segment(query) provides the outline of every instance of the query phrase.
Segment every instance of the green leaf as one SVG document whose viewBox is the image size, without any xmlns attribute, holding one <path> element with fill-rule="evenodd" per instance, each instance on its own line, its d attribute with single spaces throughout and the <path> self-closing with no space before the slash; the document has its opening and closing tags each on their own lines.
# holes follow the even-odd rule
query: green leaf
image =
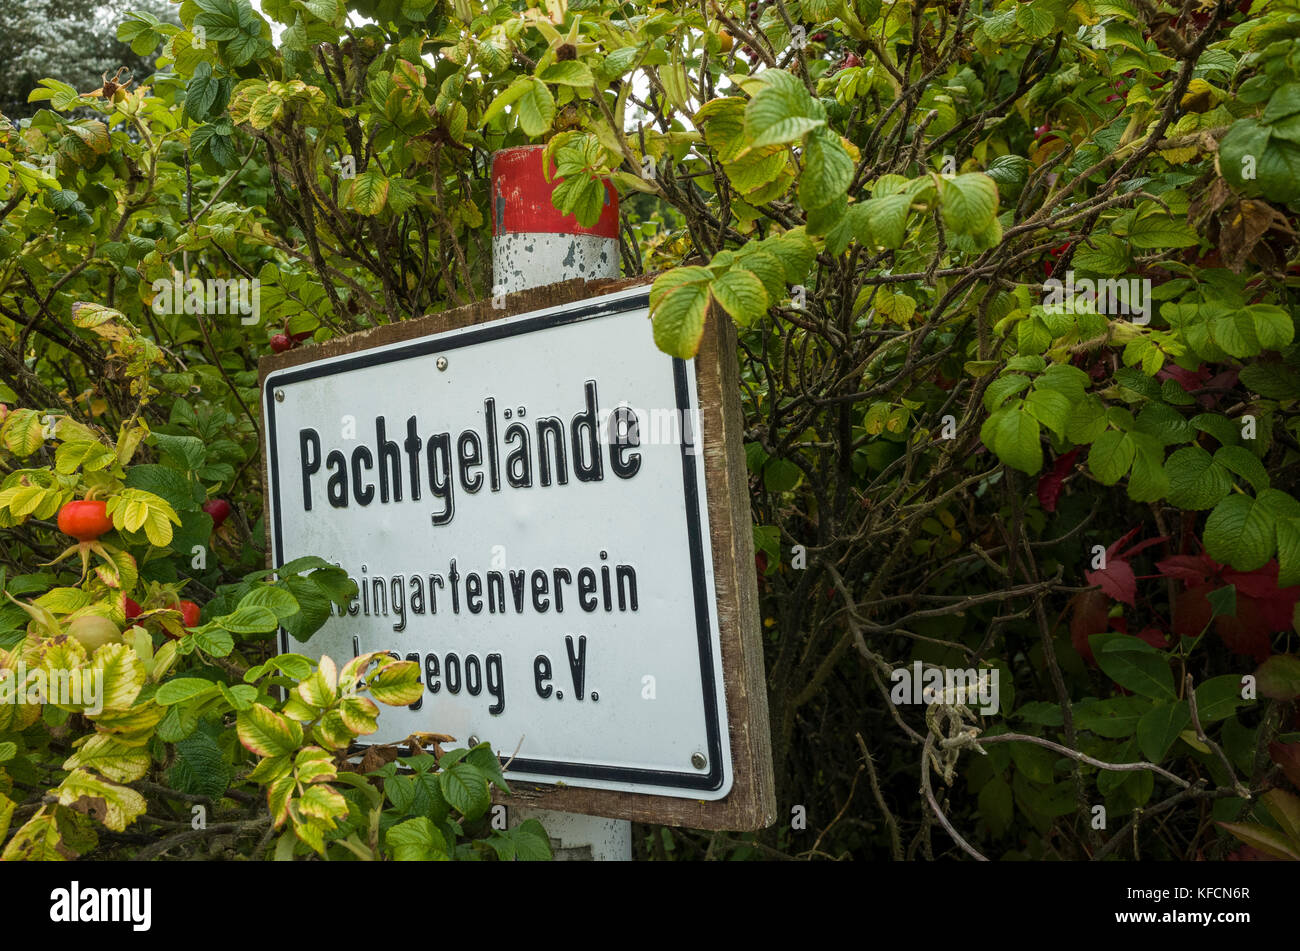
<svg viewBox="0 0 1300 951">
<path fill-rule="evenodd" d="M 1045 9 L 1041 0 L 1034 0 L 1034 2 L 1018 4 L 1015 8 L 1014 21 L 1033 39 L 1043 39 L 1052 33 L 1055 23 L 1055 19 L 1050 11 Z"/>
<path fill-rule="evenodd" d="M 520 127 L 529 137 L 540 137 L 551 128 L 556 112 L 556 102 L 545 82 L 535 78 L 529 78 L 525 81 L 525 89 L 515 102 Z"/>
<path fill-rule="evenodd" d="M 251 752 L 264 757 L 271 757 L 292 753 L 302 744 L 302 730 L 299 724 L 274 712 L 262 704 L 256 704 L 250 709 L 237 714 L 237 732 L 242 745 Z"/>
<path fill-rule="evenodd" d="M 588 66 L 579 60 L 569 60 L 550 64 L 537 78 L 547 83 L 585 88 L 595 85 L 595 80 Z"/>
<path fill-rule="evenodd" d="M 825 118 L 816 116 L 812 98 L 800 80 L 786 72 L 776 69 L 763 71 L 762 77 L 764 84 L 745 106 L 745 129 L 751 140 L 748 148 L 759 149 L 771 145 L 781 145 L 801 141 L 807 132 L 825 125 Z"/>
<path fill-rule="evenodd" d="M 344 191 L 344 202 L 362 215 L 378 215 L 387 203 L 390 181 L 376 168 L 371 168 L 358 174 L 346 183 Z"/>
<path fill-rule="evenodd" d="M 440 774 L 441 780 L 440 784 L 442 792 L 447 801 L 468 819 L 476 819 L 486 811 L 491 801 L 487 777 L 474 766 L 462 761 L 454 764 Z"/>
<path fill-rule="evenodd" d="M 809 137 L 804 153 L 804 166 L 799 182 L 799 199 L 807 209 L 822 208 L 845 194 L 853 178 L 854 168 L 853 161 L 835 133 L 820 129 Z"/>
<path fill-rule="evenodd" d="M 984 231 L 996 217 L 998 201 L 997 185 L 988 175 L 973 172 L 959 175 L 952 178 L 941 178 L 940 193 L 943 220 L 946 226 L 958 234 L 974 235 Z"/>
<path fill-rule="evenodd" d="M 896 249 L 902 246 L 906 230 L 907 218 L 911 203 L 910 197 L 904 193 L 884 197 L 868 199 L 862 205 L 871 241 L 876 247 L 891 249 Z"/>
<path fill-rule="evenodd" d="M 1142 696 L 1157 700 L 1176 700 L 1172 674 L 1165 654 L 1135 637 L 1120 634 L 1106 633 L 1088 637 L 1098 666 L 1119 685 Z"/>
<path fill-rule="evenodd" d="M 1231 472 L 1242 477 L 1259 493 L 1269 488 L 1270 482 L 1266 469 L 1257 457 L 1247 449 L 1239 446 L 1225 446 L 1216 451 L 1213 458 L 1215 462 Z"/>
<path fill-rule="evenodd" d="M 241 599 L 238 606 L 241 609 L 247 607 L 269 610 L 280 621 L 292 616 L 300 611 L 300 606 L 296 598 L 288 591 L 283 588 L 267 585 L 259 585 Z M 226 628 L 232 630 L 237 630 L 219 621 Z"/>
<path fill-rule="evenodd" d="M 393 706 L 404 706 L 415 702 L 422 696 L 423 686 L 420 681 L 420 666 L 412 661 L 400 661 L 388 665 L 370 677 L 368 684 L 371 697 L 378 702 Z"/>
<path fill-rule="evenodd" d="M 1216 561 L 1227 564 L 1240 571 L 1247 572 L 1260 568 L 1270 560 L 1275 550 L 1275 517 L 1267 508 L 1248 496 L 1233 493 L 1218 503 L 1207 519 L 1203 536 L 1207 554 Z"/>
<path fill-rule="evenodd" d="M 1096 439 L 1089 453 L 1088 460 L 1089 468 L 1102 485 L 1115 485 L 1132 466 L 1136 452 L 1136 447 L 1128 434 L 1113 430 L 1108 430 Z"/>
<path fill-rule="evenodd" d="M 1232 490 L 1231 474 L 1205 450 L 1198 446 L 1190 446 L 1176 451 L 1166 460 L 1165 467 L 1170 486 L 1168 496 L 1170 503 L 1184 509 L 1201 510 L 1211 509 Z"/>
<path fill-rule="evenodd" d="M 134 465 L 128 470 L 124 483 L 125 487 L 140 489 L 162 498 L 178 513 L 187 510 L 193 511 L 199 509 L 199 503 L 195 501 L 193 484 L 180 472 L 164 466 L 153 464 Z"/>
<path fill-rule="evenodd" d="M 1011 404 L 991 415 L 981 428 L 981 439 L 1006 465 L 1032 475 L 1038 472 L 1042 466 L 1041 436 L 1039 422 L 1017 405 Z"/>
<path fill-rule="evenodd" d="M 108 828 L 120 833 L 146 811 L 147 805 L 143 795 L 128 787 L 114 784 L 83 769 L 76 769 L 65 778 L 57 790 L 60 805 L 94 816 Z"/>
<path fill-rule="evenodd" d="M 1037 420 L 1061 438 L 1065 438 L 1066 431 L 1073 405 L 1066 395 L 1050 388 L 1036 387 L 1025 400 L 1025 409 Z"/>
<path fill-rule="evenodd" d="M 660 350 L 672 356 L 684 359 L 691 359 L 698 349 L 710 297 L 709 283 L 713 280 L 711 271 L 701 267 L 676 268 L 660 276 L 653 285 L 650 302 L 654 341 Z"/>
<path fill-rule="evenodd" d="M 1106 234 L 1094 234 L 1088 239 L 1088 243 L 1077 247 L 1071 260 L 1075 268 L 1083 272 L 1109 277 L 1119 276 L 1128 272 L 1131 261 L 1129 246 L 1120 238 Z"/>
<path fill-rule="evenodd" d="M 176 756 L 169 774 L 170 783 L 181 792 L 206 796 L 214 800 L 219 799 L 228 789 L 232 776 L 232 770 L 226 762 L 218 742 L 206 732 L 198 730 L 176 744 Z"/>
<path fill-rule="evenodd" d="M 443 835 L 427 817 L 420 816 L 402 822 L 391 827 L 385 835 L 385 843 L 394 860 L 399 861 L 439 861 L 448 860 L 447 843 Z"/>
<path fill-rule="evenodd" d="M 1195 692 L 1198 716 L 1201 723 L 1205 725 L 1225 719 L 1233 715 L 1238 707 L 1247 705 L 1251 702 L 1242 698 L 1242 678 L 1234 673 L 1209 679 L 1197 686 Z"/>
<path fill-rule="evenodd" d="M 1280 701 L 1290 701 L 1300 697 L 1300 657 L 1289 654 L 1276 654 L 1265 660 L 1256 672 L 1259 691 L 1263 696 Z"/>
<path fill-rule="evenodd" d="M 218 687 L 214 682 L 201 678 L 174 678 L 160 685 L 154 696 L 154 701 L 161 706 L 168 706 L 186 701 L 215 691 Z"/>
<path fill-rule="evenodd" d="M 1197 245 L 1199 240 L 1194 230 L 1184 221 L 1178 221 L 1158 214 L 1137 220 L 1132 224 L 1128 237 L 1130 244 L 1134 247 L 1142 249 L 1165 249 L 1189 247 Z"/>
<path fill-rule="evenodd" d="M 211 623 L 231 632 L 241 634 L 255 634 L 271 632 L 277 629 L 279 623 L 277 613 L 269 608 L 250 602 L 246 596 L 234 612 L 214 619 Z"/>
<path fill-rule="evenodd" d="M 1127 488 L 1127 495 L 1136 502 L 1152 502 L 1165 498 L 1169 489 L 1169 481 L 1163 466 L 1163 449 L 1159 440 L 1149 434 L 1136 432 L 1129 434 L 1129 439 L 1134 443 L 1135 454 Z"/>
<path fill-rule="evenodd" d="M 1146 759 L 1153 763 L 1159 764 L 1165 757 L 1178 736 L 1191 722 L 1189 705 L 1184 700 L 1174 704 L 1158 704 L 1143 716 L 1138 724 L 1136 735 L 1139 748 Z"/>
<path fill-rule="evenodd" d="M 995 776 L 981 787 L 978 797 L 978 814 L 988 826 L 991 833 L 996 836 L 1002 836 L 1010 826 L 1014 818 L 1012 793 L 1011 788 L 1001 776 Z"/>
<path fill-rule="evenodd" d="M 766 314 L 768 305 L 767 293 L 758 277 L 749 271 L 733 267 L 709 287 L 714 300 L 741 326 L 747 327 Z"/>
<path fill-rule="evenodd" d="M 1038 783 L 1051 783 L 1053 778 L 1055 754 L 1040 745 L 1025 742 L 1013 742 L 1009 744 L 1010 753 L 1017 769 L 1029 779 Z"/>
<path fill-rule="evenodd" d="M 1074 707 L 1076 726 L 1105 738 L 1116 739 L 1133 736 L 1141 719 L 1151 708 L 1151 701 L 1141 696 L 1122 696 L 1103 700 L 1093 700 L 1082 702 Z"/>
<path fill-rule="evenodd" d="M 1231 822 L 1217 822 L 1218 825 L 1249 846 L 1275 858 L 1292 861 L 1300 861 L 1300 845 L 1278 831 L 1263 825 Z"/>
</svg>

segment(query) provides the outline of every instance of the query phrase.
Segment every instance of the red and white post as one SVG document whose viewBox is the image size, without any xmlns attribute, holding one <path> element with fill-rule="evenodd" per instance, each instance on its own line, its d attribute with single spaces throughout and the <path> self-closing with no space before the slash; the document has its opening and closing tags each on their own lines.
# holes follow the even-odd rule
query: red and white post
<svg viewBox="0 0 1300 951">
<path fill-rule="evenodd" d="M 500 150 L 492 156 L 491 183 L 493 246 L 494 300 L 501 300 L 506 294 L 577 278 L 589 280 L 620 277 L 618 195 L 608 181 L 601 216 L 592 227 L 582 227 L 573 215 L 565 215 L 552 205 L 551 194 L 559 179 L 547 180 L 542 166 L 544 146 L 538 145 Z M 630 861 L 632 857 L 630 821 L 512 806 L 507 820 L 512 827 L 530 818 L 536 818 L 559 844 L 556 859 L 590 859 L 600 861 Z"/>
<path fill-rule="evenodd" d="M 560 178 L 547 179 L 542 166 L 544 147 L 539 145 L 498 150 L 492 157 L 491 186 L 492 201 L 494 296 L 577 278 L 592 280 L 620 276 L 618 233 L 619 220 L 618 197 L 611 183 L 606 182 L 605 200 L 600 217 L 592 227 L 582 227 L 574 216 L 561 213 L 551 202 L 552 191 Z"/>
</svg>

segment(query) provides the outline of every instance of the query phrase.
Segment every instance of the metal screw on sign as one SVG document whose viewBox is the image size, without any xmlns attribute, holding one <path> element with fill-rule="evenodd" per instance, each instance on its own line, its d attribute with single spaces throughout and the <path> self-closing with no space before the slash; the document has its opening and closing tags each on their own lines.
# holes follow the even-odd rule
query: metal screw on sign
<svg viewBox="0 0 1300 951">
<path fill-rule="evenodd" d="M 276 390 L 274 396 L 274 397 L 277 402 L 284 402 L 285 398 L 285 394 L 283 390 Z"/>
<path fill-rule="evenodd" d="M 448 366 L 448 359 L 444 356 L 439 356 L 436 360 L 436 366 L 439 371 L 445 371 Z"/>
<path fill-rule="evenodd" d="M 699 752 L 695 752 L 691 758 L 692 765 L 698 769 L 704 769 L 707 764 L 707 759 L 703 753 Z"/>
<path fill-rule="evenodd" d="M 471 748 L 477 746 L 479 742 L 479 737 L 471 735 L 468 739 L 468 743 Z"/>
</svg>

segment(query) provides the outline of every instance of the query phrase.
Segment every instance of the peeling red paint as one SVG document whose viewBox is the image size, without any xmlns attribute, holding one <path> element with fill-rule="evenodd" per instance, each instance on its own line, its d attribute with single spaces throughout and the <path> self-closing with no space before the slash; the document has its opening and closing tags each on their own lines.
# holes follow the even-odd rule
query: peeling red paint
<svg viewBox="0 0 1300 951">
<path fill-rule="evenodd" d="M 614 239 L 618 237 L 618 196 L 611 183 L 605 182 L 606 197 L 600 217 L 593 227 L 582 227 L 574 216 L 561 213 L 551 202 L 552 190 L 562 179 L 557 177 L 548 182 L 543 172 L 542 163 L 543 145 L 505 149 L 492 154 L 493 235 L 516 233 L 549 233 L 594 235 Z"/>
</svg>

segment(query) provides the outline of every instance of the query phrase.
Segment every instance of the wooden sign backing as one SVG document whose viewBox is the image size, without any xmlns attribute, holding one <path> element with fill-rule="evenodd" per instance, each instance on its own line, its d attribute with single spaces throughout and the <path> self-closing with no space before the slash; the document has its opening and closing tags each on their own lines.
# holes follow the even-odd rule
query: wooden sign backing
<svg viewBox="0 0 1300 951">
<path fill-rule="evenodd" d="M 513 795 L 495 797 L 499 802 L 558 811 L 693 828 L 745 831 L 766 827 L 775 821 L 775 794 L 760 617 L 755 576 L 755 556 L 743 440 L 735 332 L 731 322 L 709 312 L 695 366 L 704 441 L 703 454 L 724 685 L 734 781 L 728 796 L 712 802 L 658 795 L 565 786 L 543 785 L 507 776 Z M 259 390 L 273 371 L 584 300 L 599 295 L 647 284 L 647 278 L 587 282 L 577 279 L 507 295 L 501 308 L 488 299 L 448 311 L 379 327 L 259 360 Z M 270 492 L 265 499 L 268 563 L 271 549 Z M 269 486 L 266 455 L 262 456 L 263 487 Z"/>
</svg>

